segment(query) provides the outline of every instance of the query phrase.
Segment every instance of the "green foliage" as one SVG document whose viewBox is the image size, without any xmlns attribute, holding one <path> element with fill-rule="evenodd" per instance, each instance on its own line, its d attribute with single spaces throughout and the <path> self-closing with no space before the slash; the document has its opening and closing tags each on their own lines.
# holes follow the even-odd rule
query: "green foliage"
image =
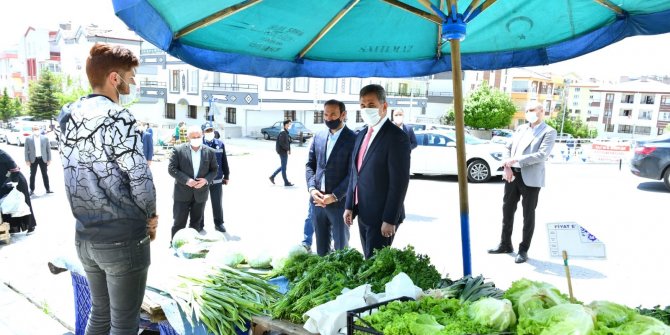
<svg viewBox="0 0 670 335">
<path fill-rule="evenodd" d="M 57 79 L 48 71 L 44 71 L 41 75 L 39 81 L 30 85 L 29 92 L 29 102 L 28 106 L 30 114 L 31 115 L 38 119 L 49 120 L 55 116 L 61 107 L 58 97 L 62 91 Z"/>
<path fill-rule="evenodd" d="M 440 119 L 440 123 L 444 125 L 455 125 L 455 114 L 453 109 L 449 109 L 446 114 L 443 115 Z"/>
<path fill-rule="evenodd" d="M 465 125 L 477 129 L 489 129 L 507 127 L 510 123 L 516 110 L 511 98 L 504 93 L 496 89 L 491 89 L 485 81 L 481 87 L 470 94 L 465 101 L 464 110 L 464 117 Z"/>
<path fill-rule="evenodd" d="M 60 87 L 64 87 L 63 91 L 58 93 L 57 96 L 60 106 L 68 104 L 75 101 L 84 96 L 88 95 L 93 92 L 90 87 L 85 88 L 78 84 L 75 85 L 73 81 L 70 76 L 61 77 L 56 77 L 56 81 Z"/>
<path fill-rule="evenodd" d="M 12 112 L 13 113 L 12 116 L 15 117 L 22 115 L 24 110 L 24 106 L 19 98 L 15 98 L 13 101 Z"/>
<path fill-rule="evenodd" d="M 547 124 L 557 130 L 558 134 L 561 135 L 561 126 L 563 126 L 563 133 L 572 135 L 576 138 L 593 138 L 597 137 L 597 130 L 589 128 L 582 120 L 578 118 L 574 120 L 570 116 L 566 114 L 564 119 L 563 115 L 567 111 L 562 111 L 554 118 L 549 119 L 545 120 Z"/>
<path fill-rule="evenodd" d="M 7 122 L 13 115 L 13 103 L 8 95 L 7 90 L 5 87 L 2 97 L 0 99 L 0 117 L 3 121 Z"/>
<path fill-rule="evenodd" d="M 666 125 L 666 126 L 664 130 L 664 132 L 670 132 L 670 124 Z"/>
</svg>

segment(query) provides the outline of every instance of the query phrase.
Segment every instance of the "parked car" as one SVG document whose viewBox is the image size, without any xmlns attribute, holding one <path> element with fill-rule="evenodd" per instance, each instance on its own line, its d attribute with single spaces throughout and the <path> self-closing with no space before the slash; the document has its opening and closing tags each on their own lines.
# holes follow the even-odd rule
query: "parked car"
<svg viewBox="0 0 670 335">
<path fill-rule="evenodd" d="M 451 131 L 455 131 L 455 126 L 449 125 L 438 124 L 422 123 L 407 123 L 407 126 L 412 127 L 414 131 L 429 130 L 438 130 Z M 469 130 L 465 129 L 465 134 L 470 134 Z"/>
<path fill-rule="evenodd" d="M 648 140 L 640 144 L 635 148 L 633 157 L 630 164 L 631 172 L 636 175 L 645 178 L 660 180 L 662 179 L 666 188 L 670 191 L 670 134 Z"/>
<path fill-rule="evenodd" d="M 455 133 L 452 131 L 436 130 L 415 132 L 418 145 L 412 152 L 410 172 L 416 174 L 458 175 Z M 503 174 L 502 160 L 505 149 L 502 145 L 488 142 L 466 134 L 465 138 L 467 171 L 467 177 L 470 182 L 479 183 L 488 181 L 492 176 L 499 176 Z"/>
<path fill-rule="evenodd" d="M 314 136 L 314 133 L 303 125 L 303 123 L 296 121 L 292 121 L 291 126 L 289 129 L 289 141 L 297 140 L 302 132 L 303 143 L 307 141 L 310 138 Z M 276 139 L 283 127 L 283 121 L 279 121 L 274 124 L 270 127 L 262 128 L 261 133 L 266 140 Z"/>
<path fill-rule="evenodd" d="M 491 142 L 505 145 L 512 141 L 513 132 L 512 130 L 504 129 L 494 129 L 491 131 L 492 139 L 491 137 Z"/>
<path fill-rule="evenodd" d="M 6 135 L 6 140 L 7 144 L 22 146 L 25 144 L 25 138 L 32 135 L 32 126 L 20 125 L 21 126 L 16 126 L 10 129 L 10 130 Z"/>
</svg>

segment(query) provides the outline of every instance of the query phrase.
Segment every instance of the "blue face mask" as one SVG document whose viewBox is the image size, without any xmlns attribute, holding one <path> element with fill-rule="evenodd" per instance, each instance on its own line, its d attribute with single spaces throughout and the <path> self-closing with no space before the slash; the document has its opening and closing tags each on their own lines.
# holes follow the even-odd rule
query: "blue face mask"
<svg viewBox="0 0 670 335">
<path fill-rule="evenodd" d="M 326 126 L 330 129 L 333 130 L 337 129 L 341 124 L 343 122 L 339 119 L 334 119 L 336 120 L 329 120 L 325 121 Z"/>
</svg>

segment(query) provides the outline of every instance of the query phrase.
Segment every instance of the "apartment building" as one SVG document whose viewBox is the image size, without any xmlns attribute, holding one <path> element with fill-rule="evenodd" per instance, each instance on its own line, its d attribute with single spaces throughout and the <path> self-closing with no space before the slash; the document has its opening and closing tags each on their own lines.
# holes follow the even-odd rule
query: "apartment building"
<svg viewBox="0 0 670 335">
<path fill-rule="evenodd" d="M 8 95 L 12 98 L 23 98 L 25 95 L 24 91 L 25 79 L 22 73 L 22 67 L 18 57 L 17 49 L 0 52 L 0 95 L 6 88 Z"/>
<path fill-rule="evenodd" d="M 512 79 L 511 90 L 511 98 L 516 108 L 517 112 L 513 117 L 512 123 L 513 127 L 520 125 L 525 123 L 525 107 L 529 102 L 534 101 L 540 102 L 544 107 L 546 116 L 556 116 L 562 105 L 565 86 L 563 77 L 536 73 L 536 72 L 526 69 L 513 69 L 511 72 Z"/>
<path fill-rule="evenodd" d="M 626 139 L 662 135 L 665 127 L 670 121 L 670 85 L 660 82 L 644 78 L 626 82 L 613 85 L 607 85 L 591 90 L 595 93 L 599 93 L 601 97 L 601 102 L 591 107 L 598 110 L 598 133 L 605 137 Z"/>
</svg>

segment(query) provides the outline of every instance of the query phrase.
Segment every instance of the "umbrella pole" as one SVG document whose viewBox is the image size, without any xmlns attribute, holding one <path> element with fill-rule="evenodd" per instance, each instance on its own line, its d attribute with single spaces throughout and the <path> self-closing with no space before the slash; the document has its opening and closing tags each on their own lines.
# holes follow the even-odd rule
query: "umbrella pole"
<svg viewBox="0 0 670 335">
<path fill-rule="evenodd" d="M 452 76 L 454 100 L 455 123 L 457 156 L 460 212 L 463 270 L 464 275 L 470 275 L 472 271 L 471 266 L 471 254 L 470 241 L 469 218 L 468 187 L 468 182 L 466 170 L 466 163 L 464 127 L 463 99 L 462 84 L 461 56 L 459 39 L 450 39 L 452 67 Z"/>
</svg>

